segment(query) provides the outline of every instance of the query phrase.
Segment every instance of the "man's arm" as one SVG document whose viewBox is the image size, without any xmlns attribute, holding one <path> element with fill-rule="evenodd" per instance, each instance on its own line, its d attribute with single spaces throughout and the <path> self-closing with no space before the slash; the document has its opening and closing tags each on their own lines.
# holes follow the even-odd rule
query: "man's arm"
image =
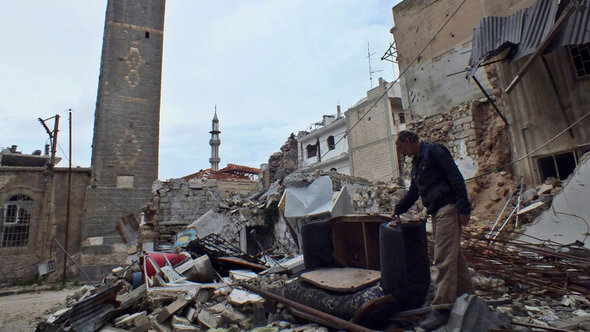
<svg viewBox="0 0 590 332">
<path fill-rule="evenodd" d="M 415 184 L 413 179 L 412 179 L 410 187 L 408 191 L 396 205 L 395 204 L 394 215 L 398 216 L 404 213 L 416 202 L 419 197 L 419 195 L 416 184 Z"/>
<path fill-rule="evenodd" d="M 454 194 L 458 214 L 466 216 L 461 218 L 462 224 L 466 225 L 469 220 L 469 216 L 471 211 L 471 204 L 470 204 L 464 179 L 449 151 L 443 145 L 436 149 L 436 158 L 434 158 L 442 170 L 451 186 Z"/>
</svg>

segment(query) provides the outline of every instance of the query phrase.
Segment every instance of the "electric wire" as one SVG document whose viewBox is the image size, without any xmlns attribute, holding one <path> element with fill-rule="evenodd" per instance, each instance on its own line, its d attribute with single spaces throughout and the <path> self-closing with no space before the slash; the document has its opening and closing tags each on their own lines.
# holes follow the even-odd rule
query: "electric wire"
<svg viewBox="0 0 590 332">
<path fill-rule="evenodd" d="M 455 16 L 462 6 L 465 4 L 466 0 L 463 0 L 445 22 L 434 35 L 426 44 L 407 66 L 398 76 L 393 82 L 391 82 L 387 88 L 364 113 L 350 128 L 346 130 L 344 134 L 335 144 L 336 146 L 342 139 L 346 138 L 349 133 L 371 112 L 384 96 L 386 96 L 391 88 L 400 80 L 416 61 L 422 57 L 422 55 L 428 46 L 433 43 L 436 38 L 448 24 Z M 315 166 L 318 162 L 315 163 L 310 166 Z M 324 154 L 322 157 L 326 155 Z"/>
</svg>

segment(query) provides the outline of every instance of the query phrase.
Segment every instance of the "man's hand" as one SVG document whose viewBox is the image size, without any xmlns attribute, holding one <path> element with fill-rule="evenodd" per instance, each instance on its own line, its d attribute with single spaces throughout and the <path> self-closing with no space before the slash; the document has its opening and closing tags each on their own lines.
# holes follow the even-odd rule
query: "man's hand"
<svg viewBox="0 0 590 332">
<path fill-rule="evenodd" d="M 391 227 L 398 227 L 396 226 L 400 223 L 400 219 L 399 215 L 398 215 L 394 213 L 394 214 L 391 215 L 391 218 L 393 218 L 393 220 L 389 222 L 388 221 L 388 226 Z"/>
<path fill-rule="evenodd" d="M 470 219 L 470 215 L 468 214 L 459 214 L 458 217 L 458 219 L 461 225 L 466 227 Z"/>
</svg>

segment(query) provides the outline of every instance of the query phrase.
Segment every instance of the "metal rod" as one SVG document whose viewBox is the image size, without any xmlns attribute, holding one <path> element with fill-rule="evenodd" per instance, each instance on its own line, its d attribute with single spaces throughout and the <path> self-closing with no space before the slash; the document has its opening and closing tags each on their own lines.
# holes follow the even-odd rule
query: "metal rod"
<svg viewBox="0 0 590 332">
<path fill-rule="evenodd" d="M 331 315 L 310 307 L 285 298 L 281 296 L 268 291 L 262 290 L 245 283 L 239 283 L 240 286 L 256 293 L 268 299 L 273 300 L 295 309 L 308 315 L 309 319 L 317 318 L 319 322 L 328 322 L 336 328 L 354 332 L 369 332 L 374 331 L 359 325 Z"/>
<path fill-rule="evenodd" d="M 93 284 L 93 280 L 89 277 L 81 267 L 74 259 L 57 240 L 57 239 L 54 238 L 53 240 L 57 243 L 59 247 L 63 250 L 75 265 L 79 268 L 82 273 L 91 284 Z M 65 265 L 65 262 L 64 263 Z"/>
<path fill-rule="evenodd" d="M 525 323 L 513 321 L 511 321 L 511 324 L 527 327 L 542 329 L 550 331 L 565 332 L 569 332 L 572 330 L 568 330 L 556 328 L 545 326 L 534 324 Z"/>
<path fill-rule="evenodd" d="M 517 207 L 514 207 L 514 208 L 503 224 L 495 235 L 490 242 L 490 243 L 493 242 L 503 229 L 506 225 L 514 213 L 516 211 Z"/>
<path fill-rule="evenodd" d="M 508 204 L 516 191 L 516 186 L 512 191 L 510 195 L 506 201 L 503 208 L 497 218 L 491 229 L 487 235 L 486 238 L 489 238 L 493 232 L 497 224 L 504 212 Z"/>
<path fill-rule="evenodd" d="M 558 90 L 557 85 L 554 78 L 548 63 L 545 57 L 541 56 L 543 63 L 548 75 L 554 91 L 562 114 L 565 119 L 567 126 L 570 127 L 570 120 L 569 119 L 567 115 L 566 110 Z M 569 133 L 571 138 L 575 138 L 574 132 L 573 132 L 572 128 L 570 128 Z"/>
<path fill-rule="evenodd" d="M 496 112 L 501 118 L 506 125 L 509 126 L 509 125 L 506 119 L 502 113 L 500 111 L 492 99 L 487 92 L 480 83 L 475 76 L 474 74 L 472 77 L 472 78 L 481 91 L 486 97 L 490 103 L 491 103 L 494 108 Z"/>
<path fill-rule="evenodd" d="M 520 204 L 523 187 L 524 176 L 521 176 L 520 187 L 516 208 L 517 208 L 516 212 L 515 221 L 515 230 L 518 226 L 518 215 L 520 211 Z"/>
</svg>

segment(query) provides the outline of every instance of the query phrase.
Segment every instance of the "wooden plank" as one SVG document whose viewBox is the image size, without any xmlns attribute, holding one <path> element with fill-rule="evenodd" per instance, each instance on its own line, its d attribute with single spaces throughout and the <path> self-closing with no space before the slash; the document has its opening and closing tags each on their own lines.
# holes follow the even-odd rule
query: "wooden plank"
<svg viewBox="0 0 590 332">
<path fill-rule="evenodd" d="M 354 292 L 370 285 L 381 279 L 381 272 L 379 271 L 347 267 L 345 268 L 326 268 L 304 273 L 301 276 L 302 280 L 306 281 L 318 287 L 329 290 L 339 292 Z"/>
<path fill-rule="evenodd" d="M 217 260 L 223 262 L 233 264 L 237 266 L 246 267 L 256 271 L 263 271 L 267 269 L 269 267 L 262 265 L 258 264 L 246 261 L 246 260 L 236 257 L 218 257 Z"/>
</svg>

